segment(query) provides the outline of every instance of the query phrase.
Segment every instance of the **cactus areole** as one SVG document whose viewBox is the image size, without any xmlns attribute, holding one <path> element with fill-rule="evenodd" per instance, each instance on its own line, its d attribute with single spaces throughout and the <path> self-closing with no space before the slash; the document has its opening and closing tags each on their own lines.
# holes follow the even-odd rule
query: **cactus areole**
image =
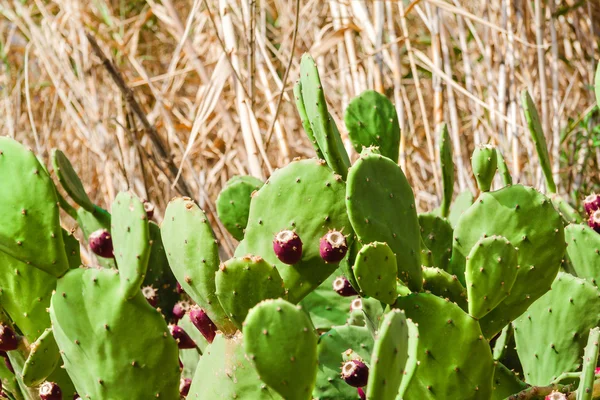
<svg viewBox="0 0 600 400">
<path fill-rule="evenodd" d="M 362 387 L 366 386 L 368 379 L 369 374 L 369 370 L 367 366 L 360 360 L 357 359 L 355 360 L 348 361 L 343 364 L 341 372 L 341 376 L 344 381 L 351 386 L 356 387 Z"/>
<path fill-rule="evenodd" d="M 288 230 L 283 230 L 277 233 L 273 241 L 273 249 L 278 259 L 285 264 L 292 265 L 298 263 L 302 256 L 302 242 L 299 236 L 294 231 Z"/>
<path fill-rule="evenodd" d="M 338 263 L 343 259 L 347 252 L 348 248 L 345 236 L 339 231 L 335 230 L 331 230 L 325 235 L 320 239 L 320 255 L 322 259 L 328 263 Z"/>
<path fill-rule="evenodd" d="M 39 393 L 40 399 L 45 400 L 62 400 L 62 392 L 60 388 L 56 383 L 52 382 L 46 382 L 40 386 Z"/>
<path fill-rule="evenodd" d="M 92 252 L 97 255 L 104 258 L 114 258 L 113 250 L 113 246 L 111 234 L 105 229 L 100 229 L 90 234 L 88 239 L 89 245 Z"/>
</svg>

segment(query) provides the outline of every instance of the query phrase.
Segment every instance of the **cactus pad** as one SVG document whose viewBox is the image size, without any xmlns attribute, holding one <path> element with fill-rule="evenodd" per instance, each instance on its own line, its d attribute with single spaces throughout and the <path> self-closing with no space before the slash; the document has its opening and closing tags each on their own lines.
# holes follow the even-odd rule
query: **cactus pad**
<svg viewBox="0 0 600 400">
<path fill-rule="evenodd" d="M 251 176 L 236 176 L 228 181 L 216 200 L 216 205 L 218 216 L 226 229 L 235 239 L 242 240 L 244 236 L 244 231 L 247 224 L 251 198 L 252 193 L 260 188 L 264 184 L 261 180 Z"/>
<path fill-rule="evenodd" d="M 413 192 L 400 167 L 392 161 L 380 155 L 363 153 L 350 170 L 348 177 L 346 203 L 350 220 L 360 242 L 365 244 L 377 241 L 385 242 L 397 256 L 398 277 L 413 290 L 420 290 L 422 283 L 422 276 L 419 259 L 420 239 L 419 225 L 415 207 Z"/>
<path fill-rule="evenodd" d="M 560 272 L 549 291 L 537 301 L 521 316 L 513 322 L 515 335 L 516 347 L 524 372 L 524 378 L 527 383 L 534 385 L 547 385 L 564 372 L 574 372 L 580 367 L 584 348 L 588 339 L 590 329 L 597 326 L 600 322 L 600 293 L 591 283 L 568 274 Z"/>
<path fill-rule="evenodd" d="M 305 312 L 296 306 L 282 299 L 263 301 L 250 310 L 244 324 L 244 347 L 247 355 L 252 360 L 261 379 L 269 386 L 287 400 L 304 400 L 311 399 L 317 371 L 317 339 L 311 321 Z"/>
<path fill-rule="evenodd" d="M 423 289 L 439 297 L 446 299 L 455 303 L 466 312 L 468 310 L 467 297 L 467 291 L 463 286 L 455 275 L 451 275 L 447 272 L 438 268 L 423 267 Z"/>
<path fill-rule="evenodd" d="M 567 244 L 566 253 L 573 269 L 577 276 L 581 278 L 589 280 L 596 285 L 600 279 L 600 235 L 591 228 L 586 225 L 571 224 L 565 228 L 565 237 Z"/>
<path fill-rule="evenodd" d="M 474 200 L 473 195 L 470 191 L 465 191 L 458 194 L 451 206 L 449 215 L 448 220 L 453 228 L 457 225 L 460 218 L 465 211 L 472 205 Z"/>
<path fill-rule="evenodd" d="M 494 371 L 493 391 L 491 400 L 503 400 L 507 399 L 523 390 L 527 389 L 528 385 L 522 381 L 514 373 L 501 363 L 498 362 Z"/>
<path fill-rule="evenodd" d="M 422 240 L 427 248 L 431 253 L 432 261 L 434 266 L 443 270 L 447 270 L 451 256 L 452 246 L 453 229 L 447 219 L 439 217 L 430 213 L 425 213 L 418 216 Z"/>
<path fill-rule="evenodd" d="M 481 145 L 476 147 L 471 158 L 471 165 L 480 191 L 485 192 L 489 191 L 495 175 L 497 167 L 497 156 L 496 149 L 490 145 Z"/>
<path fill-rule="evenodd" d="M 492 380 L 494 364 L 489 344 L 483 337 L 479 325 L 476 320 L 461 310 L 457 305 L 430 294 L 420 293 L 397 298 L 396 308 L 405 310 L 406 316 L 418 325 L 419 333 L 416 370 L 406 390 L 405 399 L 450 399 L 459 394 L 461 399 L 467 400 L 490 399 L 492 391 Z"/>
<path fill-rule="evenodd" d="M 448 217 L 453 194 L 455 176 L 454 169 L 452 145 L 449 134 L 447 125 L 444 122 L 439 128 L 439 151 L 440 163 L 442 174 L 442 178 L 443 194 L 440 209 L 441 216 L 444 218 Z"/>
<path fill-rule="evenodd" d="M 517 251 L 506 238 L 499 236 L 481 238 L 473 247 L 467 258 L 465 274 L 467 287 L 469 314 L 478 319 L 487 314 L 508 296 L 517 276 L 518 270 L 518 263 Z"/>
<path fill-rule="evenodd" d="M 454 241 L 451 265 L 451 272 L 457 275 L 459 279 L 464 279 L 466 257 L 476 243 L 484 236 L 500 235 L 505 237 L 518 251 L 519 272 L 510 294 L 503 302 L 480 321 L 485 336 L 489 338 L 495 335 L 509 322 L 520 315 L 537 299 L 549 289 L 559 269 L 565 246 L 563 225 L 560 217 L 553 207 L 549 199 L 534 189 L 518 185 L 514 185 L 492 192 L 482 193 L 474 205 L 463 214 L 454 232 Z"/>
<path fill-rule="evenodd" d="M 245 237 L 236 250 L 235 255 L 239 257 L 249 254 L 259 255 L 272 265 L 276 266 L 288 290 L 288 298 L 290 302 L 297 303 L 311 291 L 322 283 L 339 265 L 334 263 L 326 263 L 320 256 L 319 241 L 331 228 L 341 231 L 346 235 L 351 235 L 352 231 L 347 215 L 344 201 L 345 191 L 345 184 L 322 162 L 313 159 L 293 162 L 273 174 L 268 181 L 254 196 L 251 203 L 249 221 L 245 233 Z M 286 229 L 295 231 L 303 242 L 302 259 L 292 266 L 281 264 L 273 250 L 273 238 L 279 232 Z M 352 237 L 348 236 L 347 241 L 350 246 Z"/>
<path fill-rule="evenodd" d="M 362 247 L 357 256 L 354 268 L 354 273 L 361 291 L 364 295 L 375 298 L 387 304 L 393 304 L 397 298 L 396 289 L 396 281 L 398 268 L 396 262 L 396 256 L 386 243 L 375 242 L 366 245 Z"/>
<path fill-rule="evenodd" d="M 598 357 L 600 334 L 600 328 L 596 327 L 591 329 L 589 335 L 587 345 L 584 352 L 583 365 L 579 386 L 578 385 L 576 400 L 592 400 L 593 396 L 593 390 L 595 378 L 595 373 Z"/>
<path fill-rule="evenodd" d="M 233 258 L 222 264 L 216 274 L 216 294 L 223 308 L 233 322 L 241 329 L 243 323 L 249 310 L 263 300 L 279 298 L 285 296 L 283 282 L 276 268 L 260 257 L 246 256 L 239 258 Z"/>
<path fill-rule="evenodd" d="M 30 264 L 56 277 L 60 277 L 69 269 L 69 265 L 65 250 L 59 218 L 59 207 L 54 184 L 48 175 L 45 169 L 39 162 L 34 153 L 13 140 L 5 137 L 0 137 L 0 202 L 2 209 L 0 216 L 0 250 L 22 261 Z"/>
<path fill-rule="evenodd" d="M 55 369 L 59 365 L 60 357 L 59 349 L 54 338 L 52 329 L 48 328 L 30 347 L 30 352 L 23 369 L 22 374 L 22 378 L 25 385 L 30 386 L 35 386 L 41 384 Z"/>
<path fill-rule="evenodd" d="M 51 305 L 50 312 L 56 342 L 61 350 L 66 369 L 73 381 L 79 395 L 83 398 L 98 399 L 116 398 L 147 399 L 158 397 L 171 400 L 178 399 L 179 372 L 177 344 L 170 335 L 165 322 L 159 312 L 150 306 L 140 291 L 132 299 L 124 300 L 119 275 L 115 270 L 82 269 L 71 271 L 59 280 Z"/>
<path fill-rule="evenodd" d="M 161 227 L 162 240 L 170 266 L 175 276 L 185 291 L 209 316 L 219 329 L 226 333 L 234 333 L 236 329 L 223 310 L 216 296 L 215 273 L 219 265 L 218 247 L 214 235 L 207 218 L 203 211 L 189 198 L 178 198 L 171 201 L 167 207 Z"/>
<path fill-rule="evenodd" d="M 313 131 L 311 127 L 311 123 L 308 118 L 304 102 L 302 95 L 302 87 L 301 82 L 299 79 L 295 84 L 293 89 L 295 101 L 299 115 L 300 115 L 302 125 L 306 134 L 314 148 L 317 156 L 320 159 L 324 159 L 323 155 L 315 138 Z"/>
<path fill-rule="evenodd" d="M 397 163 L 399 155 L 399 149 L 401 132 L 395 107 L 387 97 L 373 90 L 366 90 L 356 97 L 349 103 L 344 115 L 344 119 L 347 130 L 348 128 L 349 137 L 357 153 L 362 152 L 363 147 L 369 147 L 374 146 L 378 147 L 381 154 Z"/>
<path fill-rule="evenodd" d="M 85 191 L 82 183 L 69 160 L 62 151 L 53 148 L 52 155 L 52 162 L 54 170 L 62 187 L 76 203 L 89 212 L 93 212 L 95 207 Z"/>
</svg>

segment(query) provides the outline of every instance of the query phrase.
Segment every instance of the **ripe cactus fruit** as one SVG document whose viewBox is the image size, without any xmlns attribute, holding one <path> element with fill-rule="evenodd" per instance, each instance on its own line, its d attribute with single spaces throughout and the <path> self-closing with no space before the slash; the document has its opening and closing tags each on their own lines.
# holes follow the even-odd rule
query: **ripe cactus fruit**
<svg viewBox="0 0 600 400">
<path fill-rule="evenodd" d="M 372 154 L 367 151 L 362 154 L 349 171 L 347 182 L 346 199 L 347 213 L 358 238 L 362 243 L 385 242 L 397 256 L 398 278 L 407 284 L 411 290 L 419 291 L 422 286 L 422 273 L 419 259 L 420 239 L 418 220 L 412 190 L 404 174 L 399 166 L 391 160 L 376 154 Z"/>
<path fill-rule="evenodd" d="M 288 230 L 282 230 L 276 234 L 273 240 L 273 250 L 278 259 L 285 264 L 292 265 L 298 263 L 302 256 L 302 248 L 303 244 L 301 239 L 294 231 Z"/>
<path fill-rule="evenodd" d="M 217 296 L 222 306 L 225 311 L 238 328 L 242 329 L 242 324 L 249 310 L 263 300 L 284 297 L 285 291 L 282 280 L 276 268 L 260 257 L 254 256 L 246 256 L 239 258 L 233 258 L 222 264 L 216 274 L 216 282 Z"/>
<path fill-rule="evenodd" d="M 82 230 L 85 237 L 89 245 L 89 239 L 92 234 L 100 230 L 105 230 L 110 233 L 111 223 L 111 217 L 110 213 L 102 208 L 95 206 L 94 211 L 93 212 L 89 212 L 82 207 L 77 210 L 77 220 L 78 224 Z M 105 268 L 116 268 L 116 265 L 113 254 L 109 254 L 107 258 L 99 256 L 97 259 L 99 265 Z"/>
<path fill-rule="evenodd" d="M 244 231 L 247 225 L 252 193 L 260 189 L 263 184 L 261 180 L 251 176 L 233 176 L 226 184 L 220 193 L 216 201 L 216 207 L 218 216 L 223 225 L 232 236 L 239 241 L 243 239 L 244 235 Z"/>
<path fill-rule="evenodd" d="M 590 330 L 587 344 L 584 352 L 583 361 L 583 365 L 579 385 L 577 391 L 577 400 L 592 400 L 593 396 L 593 390 L 595 378 L 595 372 L 598 358 L 600 335 L 600 328 L 596 327 Z"/>
<path fill-rule="evenodd" d="M 355 387 L 362 387 L 366 386 L 368 381 L 369 375 L 369 369 L 363 361 L 359 359 L 355 359 L 344 363 L 341 368 L 341 376 L 344 381 L 349 385 Z"/>
<path fill-rule="evenodd" d="M 471 159 L 472 168 L 479 188 L 481 192 L 485 192 L 489 191 L 497 168 L 497 156 L 496 149 L 491 145 L 480 145 L 476 146 Z"/>
<path fill-rule="evenodd" d="M 586 212 L 587 215 L 589 215 L 600 208 L 600 195 L 593 193 L 592 193 L 585 198 L 583 202 L 584 208 Z"/>
<path fill-rule="evenodd" d="M 184 317 L 186 313 L 189 308 L 189 303 L 186 301 L 180 301 L 175 304 L 172 311 L 173 318 L 176 320 L 180 320 Z"/>
<path fill-rule="evenodd" d="M 189 312 L 190 319 L 191 321 L 209 343 L 212 343 L 215 337 L 217 329 L 213 322 L 203 309 L 197 306 L 193 306 Z"/>
<path fill-rule="evenodd" d="M 332 285 L 335 292 L 342 296 L 347 297 L 359 295 L 356 291 L 352 286 L 349 281 L 349 280 L 342 276 L 339 276 L 334 280 Z"/>
<path fill-rule="evenodd" d="M 598 233 L 600 233 L 600 210 L 597 210 L 590 214 L 590 215 L 588 219 L 588 226 Z"/>
<path fill-rule="evenodd" d="M 91 251 L 95 254 L 101 257 L 108 258 L 114 258 L 112 238 L 109 232 L 105 229 L 100 229 L 90 234 L 88 240 Z"/>
<path fill-rule="evenodd" d="M 187 397 L 189 393 L 192 381 L 191 379 L 187 378 L 182 378 L 180 382 L 179 390 L 180 392 L 180 396 L 183 397 Z"/>
<path fill-rule="evenodd" d="M 379 147 L 381 154 L 397 163 L 398 162 L 401 132 L 395 107 L 387 97 L 373 90 L 366 90 L 352 100 L 346 109 L 344 115 L 344 121 L 347 128 L 349 137 L 356 152 L 360 153 L 364 147 L 374 146 Z"/>
<path fill-rule="evenodd" d="M 142 293 L 148 302 L 151 306 L 156 308 L 158 304 L 158 294 L 156 289 L 151 286 L 146 286 L 142 288 Z"/>
<path fill-rule="evenodd" d="M 179 349 L 192 349 L 197 347 L 193 339 L 186 333 L 184 329 L 177 325 L 169 324 L 169 330 L 172 336 L 178 344 Z"/>
<path fill-rule="evenodd" d="M 39 391 L 39 395 L 41 400 L 63 400 L 62 392 L 60 388 L 56 383 L 52 382 L 45 382 L 40 386 Z"/>
<path fill-rule="evenodd" d="M 396 287 L 396 281 L 398 268 L 396 260 L 396 256 L 386 243 L 377 242 L 373 242 L 362 247 L 357 256 L 353 270 L 361 291 L 364 295 L 375 298 L 387 304 L 393 304 L 397 298 Z"/>
<path fill-rule="evenodd" d="M 261 379 L 269 386 L 287 400 L 307 400 L 312 398 L 312 391 L 315 383 L 317 370 L 317 339 L 311 322 L 307 314 L 298 307 L 282 299 L 275 300 L 265 300 L 250 310 L 244 324 L 244 349 L 252 361 Z"/>
<path fill-rule="evenodd" d="M 331 230 L 325 235 L 320 239 L 320 255 L 323 260 L 328 263 L 338 263 L 343 259 L 347 252 L 348 248 L 346 238 L 340 231 L 335 230 Z"/>
<path fill-rule="evenodd" d="M 16 335 L 13 329 L 12 329 L 7 325 L 2 323 L 0 326 L 0 350 L 5 352 L 15 350 L 19 347 L 19 340 Z"/>
</svg>

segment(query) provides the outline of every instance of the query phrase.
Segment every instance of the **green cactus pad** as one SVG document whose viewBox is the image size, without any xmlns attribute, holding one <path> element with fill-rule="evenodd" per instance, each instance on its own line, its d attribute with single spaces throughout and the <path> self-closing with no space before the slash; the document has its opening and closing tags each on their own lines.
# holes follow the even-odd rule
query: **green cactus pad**
<svg viewBox="0 0 600 400">
<path fill-rule="evenodd" d="M 497 156 L 496 149 L 490 145 L 480 145 L 475 148 L 471 160 L 472 168 L 479 188 L 481 192 L 485 192 L 489 191 L 497 169 Z"/>
<path fill-rule="evenodd" d="M 493 391 L 491 400 L 504 400 L 510 398 L 510 396 L 514 395 L 528 388 L 528 385 L 519 379 L 514 373 L 501 363 L 497 362 L 494 372 Z"/>
<path fill-rule="evenodd" d="M 238 240 L 242 240 L 244 236 L 244 231 L 247 224 L 251 198 L 252 193 L 258 190 L 263 185 L 262 181 L 251 176 L 236 176 L 229 180 L 219 195 L 216 201 L 216 205 L 218 216 L 220 220 L 231 235 Z"/>
<path fill-rule="evenodd" d="M 579 386 L 578 385 L 576 400 L 592 400 L 595 377 L 595 373 L 598 357 L 600 334 L 600 328 L 596 327 L 591 329 L 589 335 L 587 345 L 584 352 L 583 365 Z"/>
<path fill-rule="evenodd" d="M 473 194 L 469 191 L 465 191 L 458 194 L 451 206 L 449 215 L 448 220 L 453 228 L 457 225 L 460 218 L 465 211 L 473 204 L 474 200 Z"/>
<path fill-rule="evenodd" d="M 508 167 L 504 158 L 502 154 L 499 149 L 496 149 L 497 159 L 497 163 L 498 171 L 502 180 L 502 182 L 504 186 L 508 186 L 512 185 L 512 177 L 508 169 Z"/>
<path fill-rule="evenodd" d="M 600 279 L 600 235 L 591 228 L 586 225 L 571 224 L 565 228 L 565 237 L 567 244 L 566 253 L 573 269 L 578 277 L 589 280 L 596 285 Z"/>
<path fill-rule="evenodd" d="M 413 192 L 400 167 L 391 160 L 380 155 L 363 153 L 350 170 L 348 177 L 346 203 L 350 220 L 359 240 L 363 244 L 379 241 L 387 243 L 397 257 L 398 277 L 412 289 L 416 291 L 420 289 L 422 284 L 422 276 L 419 259 L 420 239 L 419 225 L 414 200 Z"/>
<path fill-rule="evenodd" d="M 0 216 L 0 251 L 29 264 L 59 278 L 70 268 L 65 250 L 59 218 L 59 207 L 54 185 L 43 166 L 39 162 L 34 153 L 10 138 L 0 136 L 0 202 L 2 209 Z"/>
<path fill-rule="evenodd" d="M 597 326 L 600 322 L 600 293 L 591 283 L 560 271 L 552 286 L 552 289 L 530 306 L 527 311 L 513 322 L 517 351 L 523 367 L 525 382 L 534 385 L 548 385 L 562 373 L 577 371 L 581 365 L 584 348 L 588 339 L 590 329 Z"/>
<path fill-rule="evenodd" d="M 440 163 L 442 174 L 442 178 L 443 194 L 440 209 L 441 216 L 446 219 L 449 215 L 450 207 L 452 200 L 455 177 L 454 169 L 452 144 L 450 138 L 447 125 L 444 123 L 439 126 L 439 149 Z"/>
<path fill-rule="evenodd" d="M 7 395 L 9 400 L 24 400 L 24 397 L 19 386 L 17 379 L 15 374 L 9 370 L 7 366 L 5 365 L 4 360 L 0 360 L 0 378 L 2 385 L 2 391 Z"/>
<path fill-rule="evenodd" d="M 377 242 L 373 242 L 362 247 L 357 256 L 353 270 L 362 294 L 375 298 L 387 304 L 393 304 L 397 298 L 396 289 L 396 282 L 398 267 L 396 263 L 396 256 L 386 243 Z"/>
<path fill-rule="evenodd" d="M 83 398 L 98 399 L 148 399 L 157 397 L 170 400 L 179 399 L 179 382 L 178 349 L 161 314 L 148 303 L 139 289 L 133 298 L 127 300 L 123 297 L 119 275 L 116 271 L 104 269 L 77 269 L 69 272 L 59 281 L 51 302 L 50 313 L 56 341 L 61 351 L 66 369 L 73 381 L 78 393 Z"/>
<path fill-rule="evenodd" d="M 263 300 L 284 297 L 285 293 L 283 282 L 276 268 L 260 257 L 249 256 L 238 258 L 233 258 L 222 264 L 216 274 L 216 294 L 223 308 L 233 322 L 241 329 L 244 321 L 249 310 Z"/>
<path fill-rule="evenodd" d="M 171 317 L 171 312 L 173 307 L 180 297 L 176 290 L 177 282 L 169 266 L 165 250 L 162 241 L 161 231 L 158 225 L 153 222 L 149 222 L 149 231 L 152 244 L 145 278 L 141 287 L 151 286 L 158 291 L 157 307 L 161 309 L 167 320 Z"/>
<path fill-rule="evenodd" d="M 333 171 L 341 176 L 345 180 L 350 163 L 349 159 L 336 126 L 327 109 L 327 105 L 323 89 L 316 64 L 312 57 L 308 54 L 304 54 L 301 61 L 300 70 L 300 81 L 303 103 L 305 107 L 306 115 L 317 143 L 327 163 Z"/>
<path fill-rule="evenodd" d="M 249 360 L 244 354 L 243 339 L 239 334 L 227 339 L 222 335 L 217 335 L 212 344 L 206 347 L 204 355 L 200 358 L 187 399 L 211 399 L 220 400 L 241 399 L 264 400 L 283 400 L 278 394 L 263 383 Z"/>
<path fill-rule="evenodd" d="M 381 154 L 397 163 L 398 162 L 400 138 L 401 134 L 396 110 L 392 102 L 385 96 L 373 90 L 366 90 L 352 100 L 349 104 L 345 111 L 344 118 L 345 124 L 349 134 L 350 139 L 356 152 L 360 153 L 364 147 L 368 147 L 375 146 L 379 148 Z"/>
<path fill-rule="evenodd" d="M 447 272 L 438 268 L 423 267 L 423 289 L 439 297 L 446 299 L 455 303 L 466 312 L 468 310 L 467 297 L 467 291 L 458 279 L 456 275 L 451 275 Z"/>
<path fill-rule="evenodd" d="M 359 308 L 351 309 L 350 313 L 347 320 L 348 324 L 359 326 L 367 326 L 374 333 L 384 313 L 384 305 L 378 300 L 374 298 L 354 298 L 352 305 L 358 302 L 361 306 Z"/>
<path fill-rule="evenodd" d="M 409 337 L 409 323 L 401 310 L 392 310 L 385 315 L 375 339 L 373 353 L 370 359 L 370 370 L 366 393 L 369 399 L 393 400 L 397 397 L 401 383 L 407 370 L 413 370 L 416 366 L 416 359 L 409 360 L 409 347 L 414 347 L 413 352 L 416 353 L 418 342 L 417 336 Z M 408 375 L 408 379 L 413 377 Z"/>
<path fill-rule="evenodd" d="M 302 125 L 306 134 L 314 148 L 317 156 L 320 159 L 324 159 L 323 155 L 315 138 L 313 131 L 311 127 L 311 123 L 308 118 L 302 95 L 302 87 L 301 82 L 299 79 L 295 84 L 293 89 L 296 107 L 300 116 Z"/>
<path fill-rule="evenodd" d="M 534 189 L 518 185 L 514 185 L 494 192 L 482 193 L 474 205 L 463 214 L 454 232 L 454 243 L 450 271 L 464 280 L 466 257 L 477 242 L 484 236 L 500 235 L 506 237 L 514 247 L 518 249 L 518 258 L 519 272 L 510 294 L 502 303 L 480 321 L 483 332 L 487 338 L 491 338 L 512 320 L 522 314 L 531 304 L 548 290 L 559 269 L 564 252 L 565 245 L 563 225 L 560 217 L 546 197 Z"/>
<path fill-rule="evenodd" d="M 62 229 L 62 233 L 63 239 L 65 246 L 65 250 L 67 257 L 70 269 L 79 267 L 82 263 L 80 253 L 80 245 L 77 239 L 70 233 L 64 229 Z"/>
<path fill-rule="evenodd" d="M 150 234 L 147 216 L 142 202 L 131 193 L 120 192 L 116 197 L 112 207 L 111 235 L 113 240 L 114 254 L 119 270 L 124 296 L 128 298 L 134 297 L 140 291 L 140 287 L 145 278 L 151 247 Z"/>
<path fill-rule="evenodd" d="M 440 269 L 447 270 L 451 256 L 452 247 L 453 229 L 447 219 L 441 218 L 431 213 L 425 213 L 418 216 L 419 223 L 420 227 L 421 237 L 428 250 L 431 251 L 431 258 L 434 266 Z"/>
<path fill-rule="evenodd" d="M 282 299 L 264 301 L 250 310 L 244 324 L 244 348 L 247 355 L 253 362 L 260 377 L 265 383 L 287 400 L 304 400 L 311 399 L 312 390 L 315 384 L 317 368 L 317 339 L 311 321 L 305 312 L 296 306 Z"/>
<path fill-rule="evenodd" d="M 59 365 L 60 357 L 59 349 L 54 338 L 52 329 L 48 328 L 34 343 L 30 344 L 30 352 L 23 369 L 22 374 L 22 378 L 25 385 L 30 386 L 35 386 L 41 384 L 55 369 Z"/>
<path fill-rule="evenodd" d="M 553 178 L 546 140 L 544 134 L 542 125 L 537 110 L 533 101 L 527 90 L 523 90 L 521 93 L 521 103 L 532 139 L 535 145 L 541 167 L 546 181 L 546 186 L 549 193 L 556 193 L 556 186 Z"/>
<path fill-rule="evenodd" d="M 223 310 L 216 295 L 215 276 L 219 263 L 218 247 L 214 235 L 207 218 L 203 211 L 190 198 L 176 198 L 169 203 L 165 212 L 165 216 L 161 226 L 161 232 L 163 244 L 166 251 L 169 264 L 175 276 L 187 294 L 204 310 L 219 329 L 228 334 L 234 333 L 236 329 L 234 325 Z"/>
<path fill-rule="evenodd" d="M 343 325 L 348 317 L 351 301 L 356 298 L 355 296 L 345 297 L 340 295 L 333 290 L 333 283 L 336 278 L 343 275 L 340 269 L 338 269 L 318 287 L 307 296 L 299 303 L 304 310 L 308 312 L 316 330 L 328 330 L 337 325 Z"/>
<path fill-rule="evenodd" d="M 367 328 L 351 325 L 343 325 L 334 327 L 320 337 L 318 347 L 318 356 L 319 364 L 316 383 L 313 395 L 314 399 L 325 400 L 358 400 L 357 389 L 345 383 L 341 376 L 341 367 L 343 363 L 343 353 L 350 349 L 365 361 L 369 362 L 373 349 L 374 341 L 372 336 Z"/>
<path fill-rule="evenodd" d="M 52 153 L 52 162 L 54 170 L 62 187 L 77 204 L 89 212 L 94 212 L 94 205 L 87 195 L 82 183 L 69 160 L 62 151 L 53 148 Z"/>
<path fill-rule="evenodd" d="M 194 376 L 201 356 L 206 353 L 206 348 L 210 345 L 204 337 L 191 321 L 189 317 L 189 313 L 186 313 L 182 319 L 178 321 L 177 325 L 179 326 L 193 339 L 197 346 L 197 348 L 189 349 L 180 349 L 178 354 L 183 365 L 182 377 L 192 379 Z"/>
<path fill-rule="evenodd" d="M 582 222 L 583 220 L 580 214 L 565 200 L 559 195 L 554 193 L 549 195 L 550 198 L 555 208 L 559 213 L 563 219 L 567 224 L 577 224 Z"/>
<path fill-rule="evenodd" d="M 249 254 L 259 255 L 278 269 L 288 291 L 288 300 L 293 303 L 297 303 L 326 279 L 339 265 L 334 263 L 327 263 L 320 257 L 319 240 L 331 229 L 342 231 L 347 237 L 348 246 L 352 243 L 352 229 L 347 216 L 344 200 L 346 184 L 321 161 L 312 159 L 293 162 L 274 173 L 267 182 L 254 196 L 251 204 L 249 219 L 244 238 L 236 250 L 235 255 L 239 257 Z M 280 262 L 273 250 L 273 238 L 279 232 L 286 229 L 294 230 L 303 242 L 302 259 L 294 265 L 286 265 Z"/>
<path fill-rule="evenodd" d="M 419 332 L 416 370 L 406 390 L 405 399 L 452 399 L 459 393 L 462 400 L 471 400 L 487 399 L 491 398 L 494 363 L 488 342 L 484 339 L 477 321 L 460 309 L 457 305 L 428 293 L 418 293 L 399 298 L 395 306 L 405 311 L 407 317 L 418 325 Z"/>
<path fill-rule="evenodd" d="M 110 232 L 111 228 L 111 216 L 109 212 L 100 207 L 96 206 L 95 207 L 93 212 L 89 212 L 83 208 L 79 208 L 77 211 L 77 221 L 84 234 L 86 241 L 91 234 L 100 229 L 104 229 Z M 116 264 L 113 258 L 96 257 L 99 265 L 106 268 L 116 268 Z"/>
<path fill-rule="evenodd" d="M 487 314 L 509 295 L 519 270 L 517 251 L 506 238 L 499 236 L 481 238 L 473 247 L 467 258 L 465 273 L 468 297 L 469 314 L 478 319 Z"/>
</svg>

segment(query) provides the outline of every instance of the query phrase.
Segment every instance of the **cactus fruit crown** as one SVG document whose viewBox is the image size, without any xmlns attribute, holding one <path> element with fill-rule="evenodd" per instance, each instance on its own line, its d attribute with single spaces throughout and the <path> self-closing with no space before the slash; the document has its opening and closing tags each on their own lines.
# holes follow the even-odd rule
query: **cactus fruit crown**
<svg viewBox="0 0 600 400">
<path fill-rule="evenodd" d="M 351 311 L 358 310 L 362 310 L 363 306 L 362 299 L 360 298 L 354 299 L 351 303 L 350 307 Z"/>
<path fill-rule="evenodd" d="M 339 276 L 334 280 L 332 284 L 333 290 L 342 296 L 348 297 L 349 296 L 353 296 L 358 294 L 355 289 L 351 285 L 348 279 L 343 276 Z"/>
<path fill-rule="evenodd" d="M 62 391 L 56 383 L 47 381 L 40 386 L 39 391 L 39 395 L 42 400 L 62 400 Z"/>
<path fill-rule="evenodd" d="M 335 249 L 342 247 L 346 247 L 346 239 L 342 232 L 335 230 L 331 230 L 324 236 L 323 240 L 327 241 L 331 246 Z"/>
<path fill-rule="evenodd" d="M 355 359 L 348 361 L 344 362 L 341 369 L 341 376 L 344 381 L 348 384 L 355 387 L 361 387 L 366 386 L 368 379 L 369 369 L 363 361 L 359 359 Z"/>
<path fill-rule="evenodd" d="M 320 255 L 323 260 L 328 263 L 336 263 L 341 261 L 347 253 L 348 248 L 346 238 L 341 231 L 335 230 L 331 230 L 320 239 Z"/>
<path fill-rule="evenodd" d="M 293 231 L 289 230 L 283 230 L 276 234 L 275 239 L 277 241 L 281 243 L 288 243 L 288 242 L 297 238 L 297 234 Z"/>
<path fill-rule="evenodd" d="M 299 236 L 293 230 L 282 230 L 276 234 L 273 243 L 273 249 L 278 259 L 285 264 L 292 265 L 298 263 L 302 256 L 302 246 L 303 244 Z"/>
</svg>

